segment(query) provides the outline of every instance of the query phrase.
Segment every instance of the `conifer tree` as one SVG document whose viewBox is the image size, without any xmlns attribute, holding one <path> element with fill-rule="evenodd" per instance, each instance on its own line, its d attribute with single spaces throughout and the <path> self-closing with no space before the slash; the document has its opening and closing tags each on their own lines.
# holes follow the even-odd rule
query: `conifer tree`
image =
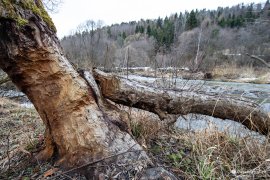
<svg viewBox="0 0 270 180">
<path fill-rule="evenodd" d="M 195 11 L 193 10 L 192 10 L 189 15 L 187 19 L 186 25 L 186 29 L 189 30 L 190 30 L 198 26 L 198 22 Z"/>
</svg>

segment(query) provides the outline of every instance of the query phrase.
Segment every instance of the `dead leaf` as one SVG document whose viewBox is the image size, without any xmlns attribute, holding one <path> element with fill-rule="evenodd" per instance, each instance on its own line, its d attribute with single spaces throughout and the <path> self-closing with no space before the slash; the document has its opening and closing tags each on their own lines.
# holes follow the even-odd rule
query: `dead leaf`
<svg viewBox="0 0 270 180">
<path fill-rule="evenodd" d="M 53 168 L 49 170 L 44 173 L 43 177 L 45 178 L 52 175 L 60 169 L 58 168 Z"/>
</svg>

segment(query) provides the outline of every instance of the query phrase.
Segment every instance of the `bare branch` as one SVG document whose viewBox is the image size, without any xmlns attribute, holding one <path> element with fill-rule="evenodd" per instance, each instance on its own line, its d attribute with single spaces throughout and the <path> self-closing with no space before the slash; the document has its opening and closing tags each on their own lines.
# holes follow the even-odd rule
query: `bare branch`
<svg viewBox="0 0 270 180">
<path fill-rule="evenodd" d="M 53 13 L 57 13 L 59 9 L 59 8 L 63 2 L 62 0 L 43 0 L 44 7 L 49 11 Z"/>
<path fill-rule="evenodd" d="M 246 55 L 256 60 L 258 60 L 265 65 L 266 65 L 266 67 L 270 68 L 270 64 L 265 61 L 264 59 L 260 58 L 257 56 L 248 54 L 247 52 Z"/>
</svg>

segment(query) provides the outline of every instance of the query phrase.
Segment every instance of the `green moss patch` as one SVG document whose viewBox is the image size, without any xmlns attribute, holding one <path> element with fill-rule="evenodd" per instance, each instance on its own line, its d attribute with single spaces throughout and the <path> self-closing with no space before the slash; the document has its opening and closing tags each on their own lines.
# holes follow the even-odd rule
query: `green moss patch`
<svg viewBox="0 0 270 180">
<path fill-rule="evenodd" d="M 22 0 L 18 1 L 12 0 L 0 0 L 0 8 L 1 6 L 5 9 L 2 11 L 6 11 L 4 13 L 6 17 L 10 18 L 15 20 L 19 26 L 22 26 L 27 24 L 28 22 L 28 20 L 23 18 L 20 14 L 16 11 L 15 6 L 19 6 L 24 9 L 32 11 L 35 15 L 37 15 L 42 18 L 45 23 L 55 32 L 56 32 L 56 29 L 52 20 L 45 9 L 41 1 L 42 0 L 38 0 L 37 4 L 36 2 L 35 4 L 34 0 Z M 0 12 L 1 15 L 3 13 L 1 12 Z"/>
<path fill-rule="evenodd" d="M 20 1 L 20 5 L 25 9 L 31 10 L 33 13 L 39 16 L 43 19 L 43 21 L 47 23 L 48 26 L 56 32 L 56 29 L 52 20 L 45 9 L 41 1 L 42 0 L 38 0 L 38 1 L 37 5 L 34 1 L 35 0 L 22 0 L 24 1 Z"/>
<path fill-rule="evenodd" d="M 28 22 L 28 20 L 23 18 L 19 16 L 19 17 L 16 18 L 16 21 L 19 26 L 23 26 L 27 24 Z"/>
</svg>

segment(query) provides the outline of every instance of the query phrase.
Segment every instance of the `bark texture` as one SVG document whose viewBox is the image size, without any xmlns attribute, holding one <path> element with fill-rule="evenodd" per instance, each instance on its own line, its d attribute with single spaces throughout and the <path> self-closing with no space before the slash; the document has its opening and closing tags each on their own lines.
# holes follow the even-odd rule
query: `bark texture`
<svg viewBox="0 0 270 180">
<path fill-rule="evenodd" d="M 115 76 L 108 74 L 95 69 L 95 78 L 100 86 L 103 96 L 117 103 L 142 109 L 158 114 L 161 119 L 165 119 L 168 114 L 180 114 L 184 115 L 190 113 L 195 113 L 213 116 L 222 119 L 230 119 L 241 123 L 250 129 L 259 132 L 264 135 L 268 134 L 270 126 L 270 119 L 267 113 L 260 110 L 256 104 L 247 99 L 238 99 L 230 97 L 207 94 L 202 94 L 194 92 L 163 90 L 139 84 L 138 82 Z"/>
<path fill-rule="evenodd" d="M 82 71 L 78 73 L 64 56 L 53 25 L 45 13 L 40 0 L 12 1 L 0 0 L 0 66 L 9 76 L 12 81 L 21 91 L 25 93 L 34 105 L 46 125 L 45 140 L 45 149 L 39 154 L 40 158 L 47 159 L 54 156 L 59 164 L 69 167 L 75 167 L 94 161 L 98 162 L 103 161 L 107 163 L 119 163 L 126 166 L 131 165 L 132 169 L 146 166 L 150 161 L 146 154 L 128 132 L 130 132 L 127 114 L 122 112 L 103 97 L 107 98 L 117 103 L 139 108 L 156 113 L 163 119 L 169 114 L 178 114 L 197 113 L 211 115 L 221 118 L 233 119 L 242 123 L 251 129 L 267 134 L 269 130 L 269 117 L 257 109 L 252 103 L 226 98 L 219 98 L 215 96 L 199 94 L 192 92 L 177 92 L 160 90 L 142 85 L 129 80 L 109 75 L 96 70 L 94 79 L 91 72 Z M 100 92 L 98 84 L 102 91 Z"/>
<path fill-rule="evenodd" d="M 0 66 L 9 76 L 12 81 L 21 91 L 25 93 L 34 105 L 46 126 L 45 139 L 46 148 L 39 154 L 39 158 L 46 159 L 50 158 L 54 155 L 58 159 L 58 163 L 67 167 L 75 167 L 79 165 L 118 154 L 122 152 L 131 151 L 130 153 L 125 153 L 112 159 L 106 159 L 110 161 L 125 163 L 139 159 L 148 161 L 148 158 L 136 141 L 126 132 L 121 130 L 114 122 L 122 122 L 123 117 L 120 111 L 114 107 L 112 111 L 104 112 L 110 105 L 105 106 L 94 80 L 91 74 L 87 74 L 88 80 L 82 78 L 64 56 L 58 39 L 53 28 L 40 15 L 24 7 L 20 1 L 7 5 L 15 13 L 13 18 L 8 11 L 6 1 L 0 1 Z M 26 23 L 22 25 L 18 25 L 17 16 L 24 19 Z M 32 1 L 36 7 L 41 7 L 40 1 Z M 148 163 L 142 162 L 142 166 Z M 136 153 L 132 151 L 140 151 Z"/>
</svg>

